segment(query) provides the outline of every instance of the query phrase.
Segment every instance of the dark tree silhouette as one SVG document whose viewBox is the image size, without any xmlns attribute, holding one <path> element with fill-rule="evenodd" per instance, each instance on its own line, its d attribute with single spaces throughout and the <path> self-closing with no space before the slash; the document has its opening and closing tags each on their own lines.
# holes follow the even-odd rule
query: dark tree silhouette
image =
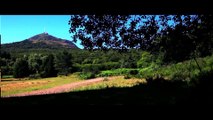
<svg viewBox="0 0 213 120">
<path fill-rule="evenodd" d="M 70 32 L 73 36 L 73 41 L 76 42 L 80 40 L 82 45 L 87 49 L 94 49 L 98 48 L 103 49 L 112 48 L 121 49 L 138 48 L 143 50 L 154 51 L 164 50 L 165 54 L 166 59 L 170 60 L 181 61 L 190 58 L 191 54 L 197 53 L 201 54 L 197 56 L 204 56 L 209 55 L 212 51 L 212 15 L 130 15 L 126 16 L 116 15 L 101 15 L 103 16 L 95 15 L 72 15 L 69 22 L 70 26 Z"/>
<path fill-rule="evenodd" d="M 29 74 L 29 69 L 27 60 L 26 60 L 22 58 L 18 58 L 14 64 L 14 71 L 13 76 L 16 78 L 20 78 L 27 77 Z"/>
<path fill-rule="evenodd" d="M 53 77 L 57 76 L 57 73 L 54 66 L 54 56 L 51 54 L 49 54 L 46 59 L 44 59 L 42 63 L 42 67 L 43 71 L 41 73 L 41 77 Z"/>
<path fill-rule="evenodd" d="M 73 66 L 72 59 L 72 55 L 66 51 L 61 52 L 63 53 L 59 53 L 56 55 L 55 62 L 55 67 L 58 72 L 58 74 L 62 75 L 66 75 L 66 76 L 70 73 L 72 72 Z"/>
<path fill-rule="evenodd" d="M 120 49 L 137 48 L 146 49 L 150 48 L 150 45 L 157 34 L 158 27 L 157 22 L 156 16 L 154 15 L 130 15 L 126 16 L 118 15 L 101 15 L 103 16 L 95 15 L 72 15 L 70 20 L 69 23 L 71 27 L 70 28 L 70 33 L 73 34 L 73 42 L 77 42 L 77 40 L 80 40 L 82 45 L 87 49 L 92 49 L 99 48 L 103 49 L 112 48 Z"/>
<path fill-rule="evenodd" d="M 78 38 L 79 39 L 81 40 L 81 44 L 87 49 L 100 48 L 105 49 L 108 47 L 118 47 L 122 45 L 120 44 L 118 34 L 121 28 L 123 28 L 127 21 L 129 17 L 130 16 L 114 15 L 72 15 L 70 20 L 69 23 L 71 25 L 70 32 L 71 33 L 73 34 L 73 41 L 76 42 Z"/>
<path fill-rule="evenodd" d="M 212 47 L 213 43 L 211 35 L 212 33 L 212 21 L 210 18 L 213 16 L 209 15 L 174 15 L 172 18 L 174 22 L 175 26 L 173 27 L 166 26 L 164 31 L 160 33 L 162 33 L 162 37 L 161 37 L 159 46 L 161 46 L 163 51 L 165 52 L 165 56 L 164 56 L 166 61 L 173 61 L 171 60 L 178 61 L 182 61 L 187 59 L 199 57 L 199 56 L 203 57 L 211 54 L 212 52 Z"/>
</svg>

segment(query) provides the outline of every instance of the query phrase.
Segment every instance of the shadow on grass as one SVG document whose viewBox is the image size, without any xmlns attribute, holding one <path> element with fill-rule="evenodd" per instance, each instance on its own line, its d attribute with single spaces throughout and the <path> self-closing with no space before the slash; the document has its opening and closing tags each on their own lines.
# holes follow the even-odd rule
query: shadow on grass
<svg viewBox="0 0 213 120">
<path fill-rule="evenodd" d="M 23 115 L 40 116 L 47 116 L 48 118 L 53 115 L 59 115 L 61 119 L 61 117 L 65 115 L 69 117 L 87 117 L 93 115 L 95 116 L 98 115 L 106 117 L 109 115 L 118 116 L 118 118 L 128 115 L 132 117 L 136 115 L 141 116 L 148 116 L 148 118 L 157 115 L 155 114 L 161 115 L 180 116 L 180 115 L 184 116 L 188 115 L 189 116 L 202 115 L 206 116 L 211 115 L 209 109 L 212 108 L 213 102 L 213 95 L 212 90 L 213 88 L 212 75 L 202 76 L 202 82 L 192 85 L 186 82 L 178 81 L 170 81 L 159 78 L 154 80 L 152 79 L 148 79 L 147 84 L 141 84 L 133 87 L 127 88 L 108 88 L 100 90 L 93 90 L 55 94 L 21 97 L 5 98 L 1 98 L 1 110 L 3 111 L 2 115 L 11 116 L 11 112 L 17 114 L 17 116 Z M 193 114 L 189 114 L 190 111 Z M 79 116 L 79 112 L 81 115 Z"/>
<path fill-rule="evenodd" d="M 65 115 L 71 118 L 74 116 L 78 118 L 81 117 L 87 117 L 92 115 L 97 116 L 97 115 L 101 116 L 105 118 L 109 115 L 118 116 L 118 118 L 122 117 L 127 118 L 124 116 L 131 114 L 131 120 L 135 115 L 144 118 L 144 115 L 149 118 L 153 116 L 159 115 L 172 116 L 191 116 L 189 117 L 200 115 L 203 117 L 207 117 L 211 114 L 211 110 L 213 103 L 213 71 L 202 73 L 200 75 L 195 77 L 190 83 L 184 82 L 180 80 L 171 80 L 169 81 L 162 78 L 152 79 L 147 79 L 147 84 L 141 84 L 133 87 L 127 88 L 108 88 L 100 90 L 90 90 L 86 91 L 44 95 L 23 97 L 1 98 L 1 111 L 2 109 L 1 115 L 14 116 L 10 113 L 16 114 L 22 117 L 27 114 L 34 117 L 39 116 L 47 116 L 49 120 L 49 116 L 59 115 L 60 118 Z"/>
<path fill-rule="evenodd" d="M 169 81 L 162 78 L 158 78 L 154 80 L 148 79 L 147 84 L 142 84 L 129 88 L 108 88 L 100 90 L 93 90 L 74 92 L 55 94 L 43 95 L 35 96 L 19 97 L 5 98 L 1 98 L 1 106 L 18 106 L 16 105 L 25 106 L 82 106 L 118 106 L 122 105 L 131 106 L 166 106 L 199 105 L 212 105 L 213 100 L 212 97 L 212 76 L 208 78 L 205 83 L 205 81 L 197 85 L 192 87 L 188 85 L 188 83 L 180 81 Z"/>
</svg>

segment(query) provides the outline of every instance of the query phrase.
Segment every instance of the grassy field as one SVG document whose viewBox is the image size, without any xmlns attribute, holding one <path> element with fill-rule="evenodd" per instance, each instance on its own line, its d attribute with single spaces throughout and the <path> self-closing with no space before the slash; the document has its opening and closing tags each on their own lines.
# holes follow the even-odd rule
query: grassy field
<svg viewBox="0 0 213 120">
<path fill-rule="evenodd" d="M 193 94 L 198 92 L 194 91 L 192 95 L 190 91 L 187 87 L 186 88 L 184 83 L 179 83 L 178 81 L 174 82 L 167 80 L 155 80 L 151 82 L 147 82 L 146 84 L 142 84 L 134 85 L 137 80 L 131 79 L 124 79 L 121 77 L 115 80 L 107 81 L 97 84 L 99 83 L 86 87 L 77 89 L 72 92 L 61 93 L 57 94 L 52 94 L 33 96 L 20 97 L 4 98 L 1 101 L 2 105 L 6 106 L 11 105 L 18 105 L 22 106 L 24 105 L 28 106 L 32 105 L 32 106 L 36 105 L 37 106 L 39 105 L 43 107 L 54 106 L 61 106 L 73 108 L 73 106 L 94 105 L 108 106 L 113 105 L 147 105 L 151 106 L 156 105 L 171 105 L 178 104 L 187 103 L 191 102 L 194 98 Z M 113 87 L 106 88 L 104 84 L 110 85 L 110 82 Z M 138 82 L 143 82 L 143 80 L 138 80 Z M 122 88 L 118 83 L 122 84 Z M 209 101 L 205 101 L 205 103 L 209 103 Z M 121 87 L 114 87 L 119 86 Z M 131 86 L 133 87 L 126 87 Z"/>
<path fill-rule="evenodd" d="M 146 81 L 143 79 L 137 79 L 133 78 L 129 79 L 125 79 L 121 76 L 110 77 L 110 80 L 105 79 L 104 82 L 98 83 L 84 87 L 78 88 L 71 92 L 52 94 L 33 96 L 20 97 L 2 98 L 1 101 L 2 105 L 6 107 L 15 105 L 19 105 L 23 108 L 23 105 L 30 106 L 37 106 L 39 105 L 43 107 L 56 106 L 61 106 L 73 108 L 73 106 L 77 106 L 77 107 L 86 105 L 109 106 L 125 105 L 144 106 L 154 106 L 159 105 L 157 106 L 176 105 L 189 106 L 208 105 L 212 105 L 213 98 L 212 95 L 212 91 L 213 86 L 212 81 L 213 76 L 212 72 L 208 72 L 210 73 L 198 76 L 198 80 L 203 82 L 196 85 L 190 85 L 185 81 L 170 80 L 166 80 L 163 78 L 158 78 L 151 80 L 147 80 L 145 84 L 142 84 Z M 56 86 L 57 80 L 63 79 L 65 81 L 74 82 L 73 78 L 79 80 L 77 76 L 71 75 L 66 78 L 62 78 L 58 77 L 53 79 L 52 77 L 48 79 L 52 79 L 53 83 L 56 82 L 53 86 Z M 43 83 L 50 87 L 51 82 Z M 32 90 L 32 87 L 30 87 L 25 91 Z M 3 82 L 3 85 L 6 85 L 6 82 Z M 12 81 L 15 84 L 16 80 Z M 45 81 L 44 79 L 39 81 Z M 27 83 L 30 80 L 26 80 Z M 43 87 L 46 85 L 42 85 Z"/>
<path fill-rule="evenodd" d="M 73 74 L 68 76 L 54 77 L 50 78 L 36 79 L 32 80 L 24 79 L 6 78 L 3 78 L 1 84 L 1 96 L 6 96 L 15 94 L 19 93 L 28 92 L 36 90 L 39 90 L 53 87 L 69 83 L 73 82 L 82 81 L 77 75 Z"/>
<path fill-rule="evenodd" d="M 145 79 L 140 79 L 134 78 L 128 79 L 124 79 L 124 76 L 116 76 L 112 77 L 112 80 L 108 80 L 108 79 L 106 76 L 104 82 L 99 83 L 86 86 L 84 86 L 74 89 L 74 91 L 79 91 L 92 90 L 96 90 L 108 88 L 114 88 L 112 87 L 117 88 L 128 87 L 132 87 L 136 85 L 139 85 L 140 83 L 144 83 L 146 82 Z"/>
<path fill-rule="evenodd" d="M 34 91 L 34 90 L 38 90 L 50 88 L 61 85 L 74 82 L 81 81 L 83 81 L 75 74 L 73 74 L 66 77 L 66 76 L 57 77 L 40 79 L 30 80 L 26 79 L 22 79 L 8 78 L 2 79 L 1 86 L 1 96 L 6 96 L 20 93 Z M 145 79 L 138 79 L 134 78 L 128 79 L 124 79 L 124 76 L 115 76 L 110 78 L 112 80 L 110 80 L 106 77 L 103 82 L 77 88 L 73 91 L 96 90 L 115 87 L 117 88 L 124 87 L 131 87 L 145 82 Z"/>
</svg>

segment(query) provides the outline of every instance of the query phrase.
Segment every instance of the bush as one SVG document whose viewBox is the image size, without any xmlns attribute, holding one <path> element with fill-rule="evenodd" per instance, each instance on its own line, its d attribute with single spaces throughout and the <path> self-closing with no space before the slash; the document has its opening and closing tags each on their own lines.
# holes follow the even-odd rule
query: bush
<svg viewBox="0 0 213 120">
<path fill-rule="evenodd" d="M 144 68 L 139 71 L 140 76 L 146 79 L 147 78 L 154 77 L 154 76 L 157 71 L 153 71 L 155 70 L 150 66 L 145 68 Z"/>
<path fill-rule="evenodd" d="M 124 79 L 130 79 L 131 77 L 131 76 L 127 74 L 127 75 L 124 76 Z"/>
<path fill-rule="evenodd" d="M 81 65 L 77 63 L 75 64 L 73 64 L 73 72 L 80 72 L 81 70 Z"/>
<path fill-rule="evenodd" d="M 7 78 L 13 78 L 13 75 L 3 75 L 2 78 L 6 79 Z"/>
<path fill-rule="evenodd" d="M 97 76 L 102 77 L 106 77 L 114 75 L 113 71 L 109 70 L 105 71 L 103 71 Z"/>
<path fill-rule="evenodd" d="M 136 75 L 140 72 L 138 70 L 134 69 L 135 70 L 130 70 L 129 73 L 131 75 Z"/>
<path fill-rule="evenodd" d="M 198 85 L 204 85 L 202 86 L 207 85 L 212 85 L 213 81 L 213 70 L 208 70 L 210 71 L 203 71 L 201 72 L 197 75 L 193 76 L 192 81 L 191 79 L 191 84 Z"/>
<path fill-rule="evenodd" d="M 41 75 L 39 74 L 31 74 L 30 76 L 29 74 L 29 79 L 36 79 L 41 78 Z"/>
<path fill-rule="evenodd" d="M 95 74 L 91 72 L 86 72 L 88 73 L 82 73 L 79 75 L 81 79 L 86 79 L 95 78 Z"/>
<path fill-rule="evenodd" d="M 191 74 L 187 71 L 183 71 L 179 70 L 181 71 L 177 71 L 172 74 L 171 75 L 171 79 L 174 80 L 187 81 L 191 80 L 190 79 L 190 75 L 188 74 Z"/>
<path fill-rule="evenodd" d="M 99 71 L 106 70 L 116 69 L 119 68 L 119 63 L 117 62 L 106 62 L 108 63 L 100 64 L 85 64 L 80 66 L 82 72 L 95 72 L 97 74 Z"/>
<path fill-rule="evenodd" d="M 106 77 L 105 76 L 103 81 L 107 81 L 110 80 Z"/>
<path fill-rule="evenodd" d="M 144 53 L 143 51 L 141 58 L 137 63 L 137 67 L 140 68 L 144 68 L 150 66 L 153 60 L 152 59 L 153 57 L 151 53 L 150 55 L 150 53 L 145 51 Z"/>
<path fill-rule="evenodd" d="M 116 69 L 120 67 L 120 66 L 119 62 L 106 62 L 108 63 L 104 63 L 103 66 L 104 66 L 102 70 L 107 70 Z"/>
<path fill-rule="evenodd" d="M 81 71 L 85 73 L 90 72 L 92 72 L 96 74 L 101 70 L 101 66 L 98 64 L 86 64 L 81 66 Z"/>
<path fill-rule="evenodd" d="M 191 99 L 190 103 L 194 102 L 197 106 L 198 103 L 204 105 L 212 105 L 213 97 L 212 95 L 213 91 L 213 70 L 209 70 L 211 71 L 203 71 L 199 74 L 196 76 L 194 76 L 192 80 L 191 80 L 189 85 L 190 85 L 192 89 L 191 88 L 192 93 L 191 95 Z"/>
<path fill-rule="evenodd" d="M 136 69 L 122 68 L 119 69 L 111 70 L 102 71 L 98 76 L 108 76 L 123 75 L 129 74 L 132 75 L 137 75 L 139 71 Z"/>
</svg>

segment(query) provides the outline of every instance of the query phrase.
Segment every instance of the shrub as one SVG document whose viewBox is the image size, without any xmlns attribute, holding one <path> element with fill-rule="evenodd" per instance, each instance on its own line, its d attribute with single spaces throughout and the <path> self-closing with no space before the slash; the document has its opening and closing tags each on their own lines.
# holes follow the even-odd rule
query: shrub
<svg viewBox="0 0 213 120">
<path fill-rule="evenodd" d="M 144 68 L 139 71 L 139 73 L 141 76 L 142 77 L 146 79 L 147 78 L 154 77 L 154 75 L 156 71 L 154 71 L 154 69 L 150 66 L 145 68 Z"/>
<path fill-rule="evenodd" d="M 148 52 L 144 51 L 146 52 L 143 52 L 141 58 L 137 63 L 137 67 L 140 68 L 144 68 L 150 66 L 153 60 L 152 59 L 153 56 Z"/>
<path fill-rule="evenodd" d="M 108 71 L 103 71 L 97 76 L 103 77 L 108 76 L 110 76 L 114 73 L 112 71 L 106 70 Z"/>
<path fill-rule="evenodd" d="M 29 79 L 36 79 L 41 78 L 41 75 L 39 74 L 31 74 L 30 76 L 29 74 Z"/>
<path fill-rule="evenodd" d="M 95 74 L 91 72 L 86 72 L 88 73 L 82 73 L 79 75 L 81 79 L 86 79 L 95 78 Z"/>
<path fill-rule="evenodd" d="M 210 84 L 212 85 L 213 81 L 213 70 L 208 70 L 210 71 L 203 71 L 198 74 L 199 75 L 194 75 L 191 81 L 191 84 L 200 85 L 209 85 L 207 84 L 211 85 Z"/>
<path fill-rule="evenodd" d="M 171 75 L 171 79 L 174 80 L 187 81 L 191 80 L 190 79 L 189 72 L 187 71 L 183 71 L 179 70 L 181 71 L 177 71 L 172 74 Z"/>
<path fill-rule="evenodd" d="M 106 77 L 105 76 L 103 81 L 107 81 L 110 80 Z"/>
<path fill-rule="evenodd" d="M 138 70 L 134 69 L 133 70 L 129 70 L 129 74 L 131 75 L 135 75 L 139 73 Z"/>
<path fill-rule="evenodd" d="M 97 73 L 101 70 L 101 66 L 97 64 L 86 64 L 81 66 L 82 72 L 87 73 L 88 72 L 92 72 L 96 74 Z"/>
<path fill-rule="evenodd" d="M 136 69 L 123 68 L 119 68 L 119 69 L 110 70 L 102 71 L 101 72 L 98 76 L 109 76 L 120 75 L 124 75 L 128 74 L 132 75 L 136 75 L 140 72 Z"/>
<path fill-rule="evenodd" d="M 120 67 L 120 66 L 119 62 L 108 62 L 103 64 L 103 69 L 101 70 L 107 70 L 116 69 Z"/>
<path fill-rule="evenodd" d="M 124 76 L 124 79 L 130 79 L 132 77 L 128 74 Z"/>
<path fill-rule="evenodd" d="M 198 104 L 202 103 L 202 105 L 205 104 L 212 105 L 212 101 L 213 99 L 212 99 L 213 83 L 213 70 L 209 70 L 211 71 L 203 71 L 198 75 L 193 77 L 192 81 L 191 79 L 189 86 L 190 85 L 192 89 L 191 88 L 191 92 L 192 90 L 191 99 L 194 100 L 189 102 L 195 102 L 195 104 L 200 103 Z"/>
<path fill-rule="evenodd" d="M 85 64 L 80 66 L 82 72 L 93 72 L 97 74 L 99 71 L 106 70 L 110 70 L 119 68 L 119 63 L 117 62 L 106 62 L 108 63 L 100 64 Z"/>
</svg>

